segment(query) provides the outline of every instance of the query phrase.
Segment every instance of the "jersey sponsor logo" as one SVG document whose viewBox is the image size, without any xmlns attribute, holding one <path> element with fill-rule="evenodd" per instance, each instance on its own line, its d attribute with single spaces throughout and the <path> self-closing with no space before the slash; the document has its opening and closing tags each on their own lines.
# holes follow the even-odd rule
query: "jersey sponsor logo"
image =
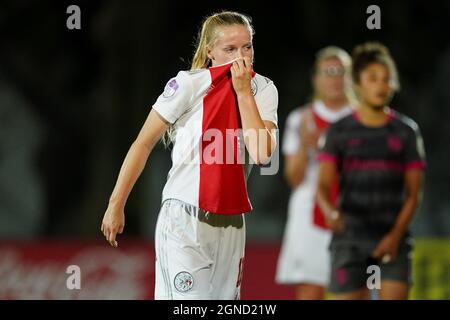
<svg viewBox="0 0 450 320">
<path fill-rule="evenodd" d="M 163 93 L 163 97 L 168 98 L 174 95 L 177 90 L 178 90 L 179 86 L 176 80 L 177 79 L 171 79 L 166 85 Z"/>
<path fill-rule="evenodd" d="M 350 148 L 355 147 L 356 147 L 360 146 L 362 141 L 360 140 L 362 139 L 357 138 L 353 138 L 349 140 L 348 145 Z"/>
<path fill-rule="evenodd" d="M 188 272 L 184 271 L 182 271 L 177 274 L 174 279 L 174 285 L 177 291 L 182 292 L 186 292 L 192 289 L 194 282 L 193 276 Z"/>
<path fill-rule="evenodd" d="M 398 136 L 392 135 L 388 137 L 388 143 L 389 149 L 395 152 L 398 152 L 402 150 L 402 143 L 401 139 Z"/>
</svg>

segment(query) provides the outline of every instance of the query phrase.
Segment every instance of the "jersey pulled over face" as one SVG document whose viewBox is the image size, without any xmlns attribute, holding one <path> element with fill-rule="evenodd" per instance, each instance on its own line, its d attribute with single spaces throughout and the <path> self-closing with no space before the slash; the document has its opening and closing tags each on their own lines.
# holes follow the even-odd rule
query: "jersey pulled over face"
<svg viewBox="0 0 450 320">
<path fill-rule="evenodd" d="M 253 61 L 253 53 L 252 36 L 248 27 L 241 25 L 233 25 L 229 26 L 217 27 L 217 38 L 212 47 L 208 51 L 208 57 L 211 59 L 213 67 L 225 64 L 235 59 L 247 57 Z"/>
<path fill-rule="evenodd" d="M 174 142 L 172 153 L 173 164 L 163 191 L 163 199 L 175 198 L 210 212 L 220 214 L 237 214 L 249 212 L 252 208 L 248 198 L 246 182 L 251 166 L 245 160 L 245 147 L 238 105 L 233 87 L 229 63 L 221 66 L 191 71 L 182 71 L 174 78 L 169 81 L 153 107 L 167 122 L 171 123 L 174 130 L 172 138 Z M 261 119 L 277 124 L 278 93 L 272 81 L 254 72 L 252 80 L 252 89 Z"/>
</svg>

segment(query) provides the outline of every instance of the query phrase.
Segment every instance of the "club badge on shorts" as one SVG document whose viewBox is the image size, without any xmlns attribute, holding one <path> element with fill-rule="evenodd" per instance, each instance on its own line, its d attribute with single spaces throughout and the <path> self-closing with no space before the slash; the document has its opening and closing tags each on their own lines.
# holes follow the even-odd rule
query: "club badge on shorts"
<svg viewBox="0 0 450 320">
<path fill-rule="evenodd" d="M 182 271 L 177 274 L 174 279 L 174 285 L 177 291 L 182 292 L 186 292 L 192 289 L 194 282 L 193 276 L 188 272 L 184 271 Z"/>
</svg>

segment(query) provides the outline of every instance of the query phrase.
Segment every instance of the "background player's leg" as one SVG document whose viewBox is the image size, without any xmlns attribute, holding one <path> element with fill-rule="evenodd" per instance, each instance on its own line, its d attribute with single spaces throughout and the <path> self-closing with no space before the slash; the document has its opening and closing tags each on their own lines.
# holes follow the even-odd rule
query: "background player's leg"
<svg viewBox="0 0 450 320">
<path fill-rule="evenodd" d="M 361 289 L 345 293 L 334 294 L 332 295 L 332 299 L 337 300 L 369 300 L 370 298 L 370 293 L 368 289 L 366 288 L 361 288 Z"/>
<path fill-rule="evenodd" d="M 296 298 L 299 300 L 323 300 L 325 296 L 325 287 L 313 284 L 312 284 L 303 283 L 296 286 Z"/>
<path fill-rule="evenodd" d="M 381 287 L 379 291 L 379 299 L 382 300 L 406 300 L 408 297 L 408 292 L 409 288 L 407 284 L 407 283 L 401 281 L 395 280 L 382 280 L 381 283 Z"/>
</svg>

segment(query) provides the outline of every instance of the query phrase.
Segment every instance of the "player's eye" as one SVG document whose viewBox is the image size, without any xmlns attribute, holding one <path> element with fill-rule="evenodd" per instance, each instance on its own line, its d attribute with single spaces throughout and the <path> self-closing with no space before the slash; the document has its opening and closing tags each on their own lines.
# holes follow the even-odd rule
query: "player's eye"
<svg viewBox="0 0 450 320">
<path fill-rule="evenodd" d="M 368 81 L 372 82 L 376 82 L 377 80 L 377 76 L 373 74 L 372 74 L 368 76 Z"/>
</svg>

